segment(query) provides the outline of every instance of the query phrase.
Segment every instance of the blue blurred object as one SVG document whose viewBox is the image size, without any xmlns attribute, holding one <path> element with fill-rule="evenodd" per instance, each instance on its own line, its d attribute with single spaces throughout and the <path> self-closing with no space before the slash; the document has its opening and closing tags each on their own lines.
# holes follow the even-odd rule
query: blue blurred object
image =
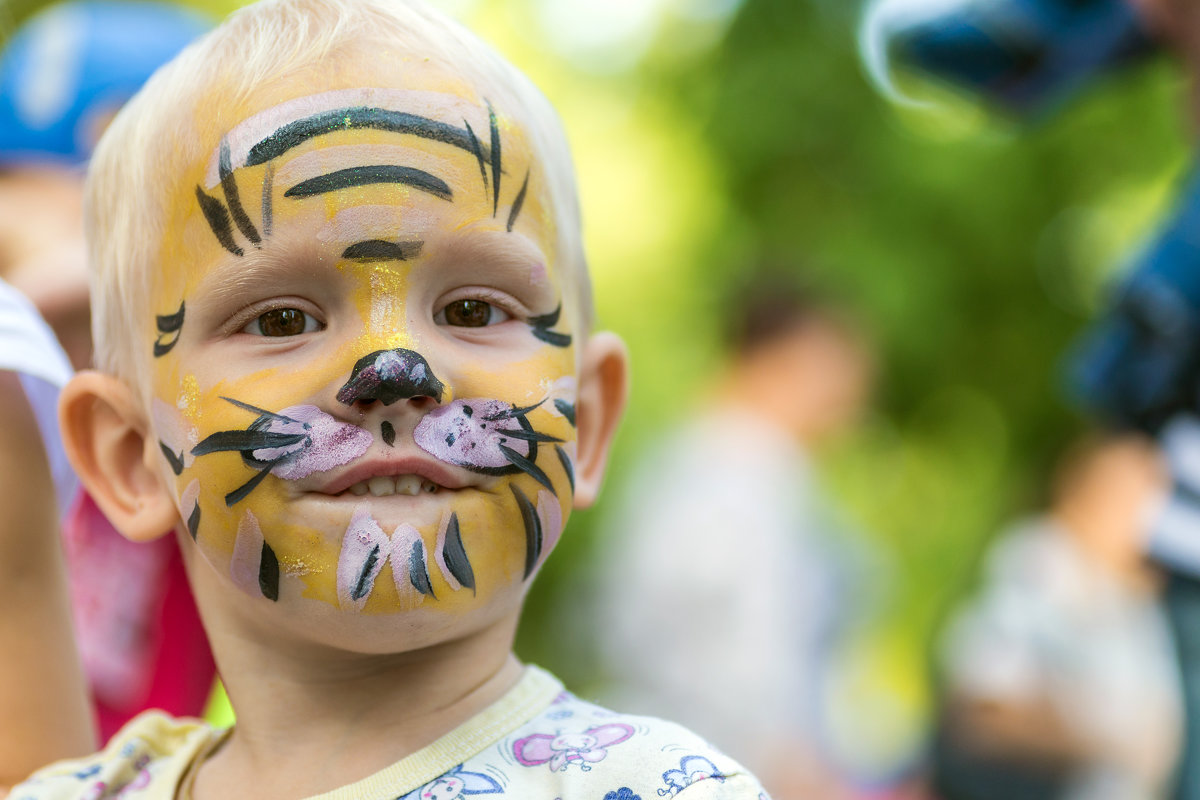
<svg viewBox="0 0 1200 800">
<path fill-rule="evenodd" d="M 91 0 L 54 5 L 37 14 L 12 35 L 0 57 L 0 163 L 52 160 L 71 164 L 85 161 L 107 121 L 158 68 L 211 25 L 204 17 L 175 5 L 124 0 Z"/>
<path fill-rule="evenodd" d="M 1127 279 L 1118 288 L 1110 311 L 1087 333 L 1068 365 L 1069 388 L 1079 403 L 1116 426 L 1136 428 L 1155 435 L 1175 412 L 1200 410 L 1200 170 L 1193 171 L 1175 213 L 1160 235 L 1134 264 Z"/>
<path fill-rule="evenodd" d="M 1153 51 L 1153 43 L 1127 0 L 961 0 L 936 3 L 933 12 L 922 13 L 922 0 L 916 0 L 908 13 L 894 13 L 895 21 L 887 32 L 891 57 L 982 95 L 1013 112 L 1024 115 L 1044 113 L 1079 90 L 1098 75 Z"/>
</svg>

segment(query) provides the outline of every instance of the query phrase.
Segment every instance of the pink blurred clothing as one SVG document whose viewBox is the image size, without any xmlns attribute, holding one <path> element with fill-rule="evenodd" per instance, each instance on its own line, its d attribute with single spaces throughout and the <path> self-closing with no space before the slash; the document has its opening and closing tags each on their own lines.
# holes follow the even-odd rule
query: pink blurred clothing
<svg viewBox="0 0 1200 800">
<path fill-rule="evenodd" d="M 172 534 L 147 543 L 134 543 L 119 535 L 85 491 L 80 491 L 63 525 L 77 641 L 93 695 L 102 742 L 140 712 L 155 707 L 176 716 L 198 716 L 203 710 L 215 678 L 215 666 L 186 577 L 178 543 Z"/>
</svg>

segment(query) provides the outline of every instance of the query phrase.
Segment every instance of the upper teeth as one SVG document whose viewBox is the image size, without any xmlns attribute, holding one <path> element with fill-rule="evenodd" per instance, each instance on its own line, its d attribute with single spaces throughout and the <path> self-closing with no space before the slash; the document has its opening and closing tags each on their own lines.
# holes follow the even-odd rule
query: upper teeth
<svg viewBox="0 0 1200 800">
<path fill-rule="evenodd" d="M 437 492 L 437 485 L 416 475 L 406 474 L 397 476 L 375 476 L 365 481 L 359 482 L 349 487 L 348 491 L 353 494 L 359 496 L 370 494 L 377 497 L 388 496 L 397 494 L 415 496 L 422 492 Z"/>
</svg>

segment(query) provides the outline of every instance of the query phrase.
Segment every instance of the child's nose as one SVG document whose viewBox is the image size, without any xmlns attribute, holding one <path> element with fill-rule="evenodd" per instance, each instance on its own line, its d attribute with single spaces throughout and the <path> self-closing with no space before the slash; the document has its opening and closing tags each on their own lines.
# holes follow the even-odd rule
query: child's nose
<svg viewBox="0 0 1200 800">
<path fill-rule="evenodd" d="M 386 406 L 401 400 L 408 400 L 415 404 L 432 407 L 440 403 L 443 395 L 444 385 L 436 376 L 423 356 L 414 351 L 403 348 L 376 351 L 359 359 L 353 367 L 350 377 L 337 393 L 337 400 L 347 405 L 365 407 L 377 400 Z"/>
</svg>

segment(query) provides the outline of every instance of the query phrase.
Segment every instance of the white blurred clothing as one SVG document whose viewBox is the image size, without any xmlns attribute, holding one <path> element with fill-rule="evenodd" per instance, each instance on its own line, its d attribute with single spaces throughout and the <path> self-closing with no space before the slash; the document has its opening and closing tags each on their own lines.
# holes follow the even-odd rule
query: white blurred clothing
<svg viewBox="0 0 1200 800">
<path fill-rule="evenodd" d="M 0 370 L 18 373 L 29 402 L 38 422 L 56 489 L 60 514 L 64 515 L 77 487 L 77 479 L 66 458 L 57 421 L 57 402 L 59 391 L 74 373 L 70 363 L 51 330 L 28 299 L 4 281 L 0 280 Z"/>
<path fill-rule="evenodd" d="M 1161 796 L 1180 743 L 1181 729 L 1179 678 L 1167 622 L 1155 598 L 1125 585 L 1088 559 L 1070 535 L 1050 518 L 1039 518 L 1020 524 L 997 540 L 987 556 L 984 580 L 978 595 L 954 617 L 941 646 L 950 692 L 974 700 L 1017 704 L 1050 701 L 1062 720 L 1097 753 L 1093 762 L 1072 776 L 1067 797 L 1078 800 L 1136 800 Z"/>
<path fill-rule="evenodd" d="M 837 611 L 838 577 L 823 539 L 830 526 L 816 496 L 809 460 L 786 432 L 744 413 L 721 409 L 694 420 L 668 438 L 641 463 L 628 482 L 621 510 L 610 526 L 611 540 L 604 556 L 600 623 L 596 632 L 614 684 L 608 703 L 634 711 L 678 720 L 751 766 L 761 768 L 758 757 L 784 742 L 802 742 L 818 751 L 822 685 Z"/>
</svg>

